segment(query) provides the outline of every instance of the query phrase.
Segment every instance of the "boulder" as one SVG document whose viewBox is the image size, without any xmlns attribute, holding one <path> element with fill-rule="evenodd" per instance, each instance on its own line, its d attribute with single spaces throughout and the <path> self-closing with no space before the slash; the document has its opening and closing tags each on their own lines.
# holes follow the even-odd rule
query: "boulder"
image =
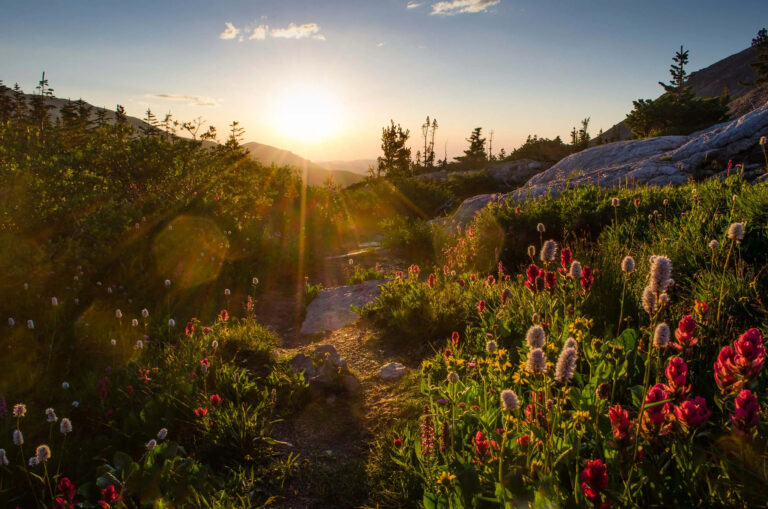
<svg viewBox="0 0 768 509">
<path fill-rule="evenodd" d="M 551 167 L 553 163 L 538 161 L 527 159 L 504 162 L 485 168 L 489 175 L 500 183 L 509 187 L 516 187 L 522 185 L 535 175 Z"/>
<path fill-rule="evenodd" d="M 351 375 L 346 375 L 342 378 L 342 382 L 344 386 L 346 391 L 350 394 L 357 394 L 361 391 L 362 387 L 360 383 L 355 376 Z"/>
<path fill-rule="evenodd" d="M 639 140 L 622 141 L 593 147 L 565 158 L 547 170 L 533 177 L 520 189 L 509 195 L 516 200 L 541 196 L 550 191 L 556 194 L 565 188 L 592 183 L 613 187 L 628 180 L 639 184 L 643 183 L 660 186 L 681 184 L 696 176 L 703 176 L 707 171 L 725 167 L 730 159 L 737 163 L 758 162 L 762 155 L 758 144 L 761 136 L 768 134 L 768 104 L 738 118 L 686 136 L 668 136 Z"/>
<path fill-rule="evenodd" d="M 308 380 L 316 375 L 316 370 L 314 366 L 313 362 L 311 358 L 301 353 L 299 353 L 292 358 L 289 362 L 292 369 L 296 372 L 304 372 Z"/>
<path fill-rule="evenodd" d="M 474 196 L 463 201 L 456 211 L 450 216 L 443 218 L 437 218 L 430 221 L 431 223 L 443 226 L 449 232 L 453 233 L 458 228 L 463 228 L 473 220 L 478 212 L 484 208 L 490 203 L 496 202 L 503 199 L 505 195 L 497 193 L 498 194 L 483 194 Z"/>
<path fill-rule="evenodd" d="M 394 362 L 390 362 L 381 367 L 379 373 L 380 378 L 387 381 L 391 380 L 395 380 L 401 377 L 405 374 L 407 368 L 402 364 Z"/>
<path fill-rule="evenodd" d="M 341 358 L 334 346 L 329 344 L 322 344 L 315 347 L 314 352 L 318 357 L 323 358 L 327 357 L 332 363 L 336 365 L 340 365 Z"/>
<path fill-rule="evenodd" d="M 350 306 L 361 307 L 375 300 L 380 292 L 379 286 L 386 280 L 372 280 L 355 285 L 326 289 L 320 292 L 307 308 L 305 319 L 300 330 L 301 334 L 309 335 L 337 330 L 355 321 L 358 317 L 357 313 Z"/>
</svg>

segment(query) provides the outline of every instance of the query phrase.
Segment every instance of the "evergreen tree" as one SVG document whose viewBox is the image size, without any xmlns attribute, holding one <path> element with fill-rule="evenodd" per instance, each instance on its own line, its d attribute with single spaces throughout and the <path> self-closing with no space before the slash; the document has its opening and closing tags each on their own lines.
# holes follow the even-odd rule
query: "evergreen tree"
<svg viewBox="0 0 768 509">
<path fill-rule="evenodd" d="M 10 119 L 13 111 L 12 92 L 8 87 L 3 84 L 2 80 L 0 80 L 0 122 L 5 122 Z"/>
<path fill-rule="evenodd" d="M 37 93 L 33 95 L 30 101 L 31 110 L 30 113 L 32 122 L 40 131 L 41 142 L 45 141 L 45 130 L 51 125 L 49 111 L 55 107 L 47 100 L 53 96 L 53 89 L 49 88 L 49 83 L 45 76 L 44 71 L 36 89 Z"/>
<path fill-rule="evenodd" d="M 688 63 L 689 55 L 689 51 L 684 49 L 681 44 L 680 50 L 676 52 L 673 58 L 673 63 L 670 67 L 669 72 L 672 78 L 669 84 L 659 82 L 666 92 L 675 98 L 676 102 L 682 102 L 688 99 L 692 96 L 690 85 L 686 85 L 686 81 L 688 77 L 685 67 Z"/>
<path fill-rule="evenodd" d="M 405 146 L 410 135 L 410 130 L 403 130 L 399 124 L 395 125 L 392 119 L 390 126 L 382 128 L 382 145 L 383 157 L 377 157 L 377 176 L 380 177 L 383 175 L 390 178 L 400 178 L 409 176 L 411 173 L 411 149 Z"/>
<path fill-rule="evenodd" d="M 751 47 L 757 51 L 757 60 L 750 64 L 755 73 L 756 77 L 754 85 L 768 83 L 768 31 L 766 28 L 762 28 L 752 40 Z"/>
<path fill-rule="evenodd" d="M 28 110 L 28 106 L 27 101 L 25 95 L 17 83 L 15 83 L 13 90 L 13 97 L 12 101 L 13 105 L 13 118 L 19 121 L 26 117 Z"/>
<path fill-rule="evenodd" d="M 145 113 L 144 124 L 141 125 L 140 128 L 141 133 L 146 136 L 154 136 L 157 132 L 158 121 L 155 115 L 152 113 L 150 108 L 147 108 Z"/>
<path fill-rule="evenodd" d="M 635 136 L 640 138 L 665 135 L 684 135 L 726 120 L 728 109 L 724 97 L 698 98 L 693 96 L 690 85 L 685 84 L 687 76 L 684 67 L 688 61 L 688 52 L 681 49 L 674 57 L 670 72 L 673 78 L 669 85 L 659 82 L 666 92 L 656 100 L 644 99 L 633 101 L 634 109 L 627 116 L 625 122 Z"/>
<path fill-rule="evenodd" d="M 244 135 L 245 131 L 243 128 L 239 127 L 239 121 L 234 121 L 229 126 L 230 130 L 230 134 L 225 144 L 225 147 L 232 150 L 237 150 L 240 148 L 240 144 Z"/>
<path fill-rule="evenodd" d="M 488 160 L 485 148 L 486 139 L 481 137 L 482 127 L 476 127 L 471 134 L 466 140 L 470 144 L 468 149 L 464 151 L 464 155 L 454 158 L 467 168 L 471 169 L 483 167 Z"/>
</svg>

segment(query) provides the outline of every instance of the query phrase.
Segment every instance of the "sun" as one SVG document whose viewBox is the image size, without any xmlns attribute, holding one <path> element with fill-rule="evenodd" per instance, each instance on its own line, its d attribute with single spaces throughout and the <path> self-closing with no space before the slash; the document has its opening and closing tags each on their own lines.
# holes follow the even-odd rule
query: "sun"
<svg viewBox="0 0 768 509">
<path fill-rule="evenodd" d="M 308 84 L 303 84 L 292 86 L 283 91 L 273 105 L 274 124 L 280 135 L 301 142 L 314 142 L 321 141 L 335 134 L 340 127 L 341 107 L 333 95 L 328 90 Z"/>
</svg>

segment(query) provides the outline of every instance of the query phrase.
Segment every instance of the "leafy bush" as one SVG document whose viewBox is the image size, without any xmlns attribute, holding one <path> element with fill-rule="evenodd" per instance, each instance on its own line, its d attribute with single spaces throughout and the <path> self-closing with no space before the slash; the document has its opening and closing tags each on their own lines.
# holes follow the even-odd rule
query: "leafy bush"
<svg viewBox="0 0 768 509">
<path fill-rule="evenodd" d="M 648 99 L 633 100 L 634 110 L 627 115 L 625 122 L 635 136 L 639 138 L 674 135 L 686 135 L 727 120 L 728 107 L 721 102 L 720 98 L 693 98 L 683 101 L 678 101 L 670 94 L 665 94 L 656 100 Z"/>
</svg>

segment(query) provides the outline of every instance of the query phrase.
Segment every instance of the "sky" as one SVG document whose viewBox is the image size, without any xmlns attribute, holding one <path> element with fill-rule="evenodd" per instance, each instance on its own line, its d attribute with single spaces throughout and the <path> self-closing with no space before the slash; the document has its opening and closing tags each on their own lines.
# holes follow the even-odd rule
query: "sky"
<svg viewBox="0 0 768 509">
<path fill-rule="evenodd" d="M 112 108 L 121 103 L 132 116 L 143 117 L 148 106 L 158 117 L 170 112 L 180 121 L 201 117 L 223 134 L 233 119 L 245 129 L 245 139 L 284 148 L 317 162 L 374 158 L 380 155 L 381 128 L 392 120 L 410 130 L 414 155 L 420 145 L 421 127 L 427 115 L 437 119 L 436 157 L 461 155 L 472 128 L 481 127 L 486 135 L 493 129 L 493 150 L 517 148 L 529 134 L 567 139 L 570 129 L 589 116 L 592 135 L 622 120 L 635 99 L 659 96 L 675 51 L 683 44 L 690 52 L 690 72 L 746 48 L 759 29 L 768 25 L 768 1 L 660 0 L 635 1 L 621 0 L 170 0 L 43 0 L 31 2 L 6 2 L 0 20 L 0 79 L 32 92 L 44 70 L 57 97 L 81 98 L 95 105 Z"/>
</svg>

